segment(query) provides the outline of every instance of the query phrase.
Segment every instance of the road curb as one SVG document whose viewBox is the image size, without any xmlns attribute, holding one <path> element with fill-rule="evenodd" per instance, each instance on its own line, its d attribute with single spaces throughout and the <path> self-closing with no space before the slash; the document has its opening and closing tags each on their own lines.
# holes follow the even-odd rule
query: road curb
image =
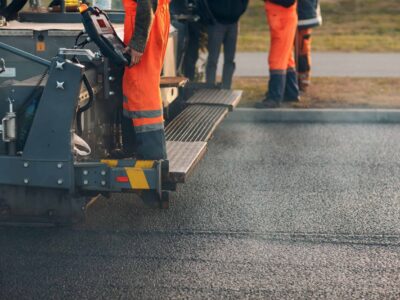
<svg viewBox="0 0 400 300">
<path fill-rule="evenodd" d="M 227 120 L 231 121 L 242 122 L 289 122 L 320 123 L 400 123 L 400 109 L 289 109 L 285 108 L 279 109 L 266 109 L 244 108 L 238 108 L 228 116 Z"/>
</svg>

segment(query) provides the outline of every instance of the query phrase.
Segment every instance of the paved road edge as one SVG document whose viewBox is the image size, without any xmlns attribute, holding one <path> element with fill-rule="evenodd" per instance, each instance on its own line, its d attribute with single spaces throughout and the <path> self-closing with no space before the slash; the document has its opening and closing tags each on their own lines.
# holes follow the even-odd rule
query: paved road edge
<svg viewBox="0 0 400 300">
<path fill-rule="evenodd" d="M 238 108 L 229 115 L 227 119 L 229 121 L 246 122 L 298 122 L 321 123 L 400 123 L 400 109 L 289 109 L 291 108 L 274 109 Z"/>
</svg>

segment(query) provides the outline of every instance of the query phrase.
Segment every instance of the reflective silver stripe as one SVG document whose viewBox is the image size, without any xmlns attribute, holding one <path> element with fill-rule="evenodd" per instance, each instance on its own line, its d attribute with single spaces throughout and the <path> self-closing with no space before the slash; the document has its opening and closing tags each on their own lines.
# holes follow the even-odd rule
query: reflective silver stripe
<svg viewBox="0 0 400 300">
<path fill-rule="evenodd" d="M 303 20 L 299 20 L 298 22 L 298 26 L 300 27 L 304 26 L 321 25 L 322 25 L 322 18 L 320 15 L 315 18 Z"/>
<path fill-rule="evenodd" d="M 322 19 L 314 18 L 312 19 L 304 20 L 300 20 L 298 21 L 298 25 L 299 27 L 303 26 L 320 25 L 322 23 Z"/>
<path fill-rule="evenodd" d="M 306 26 L 322 25 L 323 22 L 321 12 L 320 4 L 318 4 L 317 11 L 317 16 L 314 18 L 302 20 L 298 20 L 298 25 L 299 27 Z"/>
<path fill-rule="evenodd" d="M 140 133 L 153 131 L 160 130 L 164 129 L 164 123 L 157 123 L 155 124 L 150 124 L 138 126 L 134 126 L 135 130 L 135 132 Z"/>
<path fill-rule="evenodd" d="M 287 72 L 296 72 L 296 69 L 292 67 L 291 67 L 287 69 Z"/>
<path fill-rule="evenodd" d="M 123 113 L 125 117 L 134 119 L 141 118 L 154 118 L 158 117 L 163 116 L 163 112 L 162 110 L 158 110 L 140 111 L 128 111 L 124 109 Z"/>
<path fill-rule="evenodd" d="M 286 75 L 287 71 L 288 70 L 270 70 L 270 74 L 273 75 Z"/>
</svg>

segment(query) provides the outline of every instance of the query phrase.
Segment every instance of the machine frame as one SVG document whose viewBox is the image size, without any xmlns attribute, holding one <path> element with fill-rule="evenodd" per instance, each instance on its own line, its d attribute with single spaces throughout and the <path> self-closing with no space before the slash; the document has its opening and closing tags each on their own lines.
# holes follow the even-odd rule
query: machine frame
<svg viewBox="0 0 400 300">
<path fill-rule="evenodd" d="M 178 183 L 183 183 L 206 152 L 207 144 L 218 125 L 240 101 L 241 91 L 218 90 L 201 83 L 184 86 L 188 79 L 175 76 L 178 72 L 176 30 L 171 34 L 161 79 L 161 93 L 165 110 L 168 160 L 144 161 L 133 159 L 132 152 L 126 153 L 133 130 L 131 120 L 122 117 L 122 67 L 100 53 L 101 45 L 88 44 L 91 40 L 81 31 L 79 24 L 21 23 L 14 21 L 8 29 L 0 27 L 0 36 L 4 37 L 0 43 L 0 56 L 5 58 L 5 64 L 0 59 L 0 73 L 3 69 L 9 78 L 0 78 L 0 113 L 2 136 L 0 143 L 0 223 L 11 222 L 23 223 L 70 224 L 84 219 L 87 208 L 100 195 L 108 197 L 115 193 L 135 193 L 146 203 L 168 209 L 170 191 L 175 191 Z M 91 146 L 90 156 L 81 155 L 78 150 L 79 145 L 77 136 Z M 55 16 L 63 13 L 48 13 Z"/>
<path fill-rule="evenodd" d="M 0 221 L 47 222 L 65 224 L 82 220 L 88 205 L 92 199 L 100 194 L 107 196 L 113 193 L 137 193 L 147 203 L 159 205 L 164 208 L 168 207 L 169 193 L 163 186 L 168 186 L 168 161 L 142 161 L 134 159 L 112 159 L 110 144 L 115 145 L 115 141 L 107 140 L 115 133 L 121 140 L 121 128 L 110 123 L 110 118 L 103 112 L 115 108 L 114 99 L 123 98 L 112 86 L 118 85 L 120 66 L 112 67 L 108 59 L 90 49 L 64 48 L 59 49 L 57 55 L 50 60 L 1 42 L 0 49 L 25 61 L 41 65 L 47 69 L 43 86 L 38 86 L 42 91 L 28 135 L 22 150 L 17 148 L 17 118 L 16 113 L 24 104 L 24 98 L 32 92 L 22 88 L 17 88 L 14 83 L 3 85 L 1 89 L 11 107 L 3 119 L 1 129 L 6 153 L 0 154 L 0 217 Z M 104 120 L 102 136 L 96 136 L 95 131 L 88 137 L 98 149 L 93 149 L 93 156 L 88 160 L 74 153 L 73 139 L 76 132 L 86 137 L 87 126 L 94 118 Z M 92 101 L 99 102 L 99 106 L 94 110 L 87 104 Z M 85 117 L 79 114 L 79 110 L 88 111 Z M 96 139 L 102 139 L 102 144 L 97 146 Z M 86 99 L 82 99 L 82 94 L 86 94 Z"/>
</svg>

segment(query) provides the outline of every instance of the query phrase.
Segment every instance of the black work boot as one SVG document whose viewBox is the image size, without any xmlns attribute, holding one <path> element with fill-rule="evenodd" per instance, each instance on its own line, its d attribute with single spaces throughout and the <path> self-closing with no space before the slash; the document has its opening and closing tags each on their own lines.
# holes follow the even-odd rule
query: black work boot
<svg viewBox="0 0 400 300">
<path fill-rule="evenodd" d="M 298 102 L 300 101 L 299 88 L 298 84 L 297 73 L 295 69 L 289 69 L 287 70 L 286 79 L 286 84 L 285 88 L 284 101 L 287 102 Z"/>
<path fill-rule="evenodd" d="M 267 109 L 270 108 L 276 108 L 280 107 L 280 103 L 272 100 L 269 100 L 265 99 L 260 102 L 258 102 L 255 104 L 255 108 Z"/>
<path fill-rule="evenodd" d="M 257 108 L 275 108 L 280 107 L 282 101 L 283 101 L 286 82 L 286 71 L 274 70 L 270 70 L 270 77 L 268 87 L 268 91 L 264 100 L 254 106 Z"/>
<path fill-rule="evenodd" d="M 306 93 L 311 82 L 310 73 L 308 72 L 304 72 L 306 73 L 299 73 L 298 76 L 299 88 L 301 92 Z"/>
</svg>

